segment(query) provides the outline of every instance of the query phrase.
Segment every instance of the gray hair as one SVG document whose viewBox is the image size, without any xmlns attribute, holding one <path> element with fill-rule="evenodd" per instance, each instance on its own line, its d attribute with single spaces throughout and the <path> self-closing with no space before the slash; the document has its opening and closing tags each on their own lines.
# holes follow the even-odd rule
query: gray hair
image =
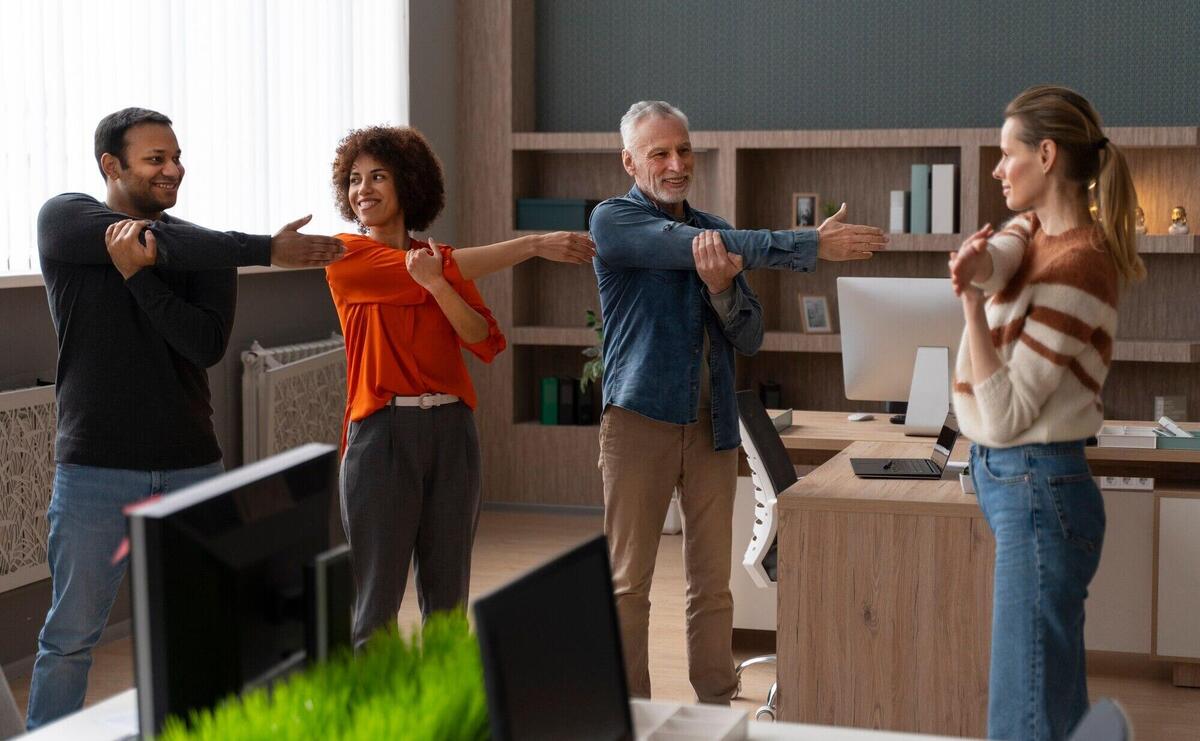
<svg viewBox="0 0 1200 741">
<path fill-rule="evenodd" d="M 623 147 L 628 150 L 631 146 L 634 130 L 638 122 L 645 118 L 652 116 L 661 117 L 673 117 L 681 121 L 686 129 L 689 125 L 688 118 L 681 110 L 664 101 L 640 101 L 632 105 L 622 117 L 620 123 L 620 130 Z"/>
</svg>

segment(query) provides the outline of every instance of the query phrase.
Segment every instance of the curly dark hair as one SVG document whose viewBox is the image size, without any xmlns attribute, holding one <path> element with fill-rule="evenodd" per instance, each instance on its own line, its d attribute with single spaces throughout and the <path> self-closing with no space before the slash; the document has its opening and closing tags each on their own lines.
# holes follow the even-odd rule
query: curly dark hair
<svg viewBox="0 0 1200 741">
<path fill-rule="evenodd" d="M 422 134 L 412 127 L 373 126 L 351 131 L 338 145 L 332 167 L 332 182 L 336 203 L 342 216 L 349 221 L 359 223 L 348 199 L 349 181 L 352 167 L 359 154 L 368 154 L 380 161 L 393 177 L 398 200 L 404 215 L 406 228 L 413 231 L 424 231 L 438 216 L 445 204 L 444 182 L 441 164 Z"/>
</svg>

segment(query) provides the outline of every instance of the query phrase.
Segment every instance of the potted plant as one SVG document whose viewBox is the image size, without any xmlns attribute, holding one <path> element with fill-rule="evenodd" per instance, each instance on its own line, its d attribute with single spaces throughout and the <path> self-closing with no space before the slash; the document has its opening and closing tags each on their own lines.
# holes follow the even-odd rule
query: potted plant
<svg viewBox="0 0 1200 741">
<path fill-rule="evenodd" d="M 187 724 L 175 717 L 169 718 L 159 738 L 170 741 L 260 739 L 485 739 L 489 737 L 487 705 L 478 646 L 462 611 L 432 615 L 420 632 L 414 631 L 407 639 L 394 629 L 380 632 L 358 656 L 347 652 L 266 688 L 256 689 L 225 700 L 212 709 L 190 713 Z"/>
<path fill-rule="evenodd" d="M 586 326 L 594 331 L 597 337 L 596 344 L 586 348 L 581 352 L 587 360 L 582 367 L 580 381 L 580 390 L 586 393 L 590 383 L 600 381 L 604 371 L 603 354 L 604 330 L 602 321 L 597 316 L 595 312 L 589 309 L 586 313 Z"/>
</svg>

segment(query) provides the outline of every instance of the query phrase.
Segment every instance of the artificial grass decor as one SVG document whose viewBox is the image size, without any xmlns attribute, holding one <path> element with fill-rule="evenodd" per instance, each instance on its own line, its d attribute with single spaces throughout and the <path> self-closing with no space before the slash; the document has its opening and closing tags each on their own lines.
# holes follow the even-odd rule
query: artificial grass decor
<svg viewBox="0 0 1200 741">
<path fill-rule="evenodd" d="M 169 719 L 160 738 L 170 741 L 194 740 L 306 739 L 373 740 L 380 739 L 484 739 L 489 738 L 487 706 L 478 647 L 462 612 L 433 615 L 420 632 L 414 631 L 407 639 L 394 630 L 379 633 L 361 655 L 344 654 L 289 678 L 269 689 L 256 690 L 224 700 L 215 709 L 189 714 L 189 728 L 176 718 Z"/>
</svg>

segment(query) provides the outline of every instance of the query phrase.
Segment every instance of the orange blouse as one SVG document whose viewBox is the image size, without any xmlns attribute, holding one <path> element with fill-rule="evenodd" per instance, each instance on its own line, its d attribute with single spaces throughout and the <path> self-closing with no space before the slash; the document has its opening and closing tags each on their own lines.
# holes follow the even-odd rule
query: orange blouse
<svg viewBox="0 0 1200 741">
<path fill-rule="evenodd" d="M 347 358 L 347 405 L 343 434 L 350 421 L 360 421 L 387 404 L 393 396 L 416 396 L 427 393 L 456 394 L 473 410 L 478 400 L 460 350 L 465 348 L 487 363 L 505 348 L 507 342 L 473 282 L 463 279 L 449 247 L 442 247 L 443 275 L 466 302 L 488 322 L 489 336 L 475 344 L 463 342 L 431 294 L 410 276 L 405 263 L 405 252 L 360 235 L 340 234 L 336 236 L 346 245 L 346 256 L 326 267 L 326 275 L 345 339 Z M 427 248 L 429 244 L 413 240 L 412 249 Z"/>
</svg>

